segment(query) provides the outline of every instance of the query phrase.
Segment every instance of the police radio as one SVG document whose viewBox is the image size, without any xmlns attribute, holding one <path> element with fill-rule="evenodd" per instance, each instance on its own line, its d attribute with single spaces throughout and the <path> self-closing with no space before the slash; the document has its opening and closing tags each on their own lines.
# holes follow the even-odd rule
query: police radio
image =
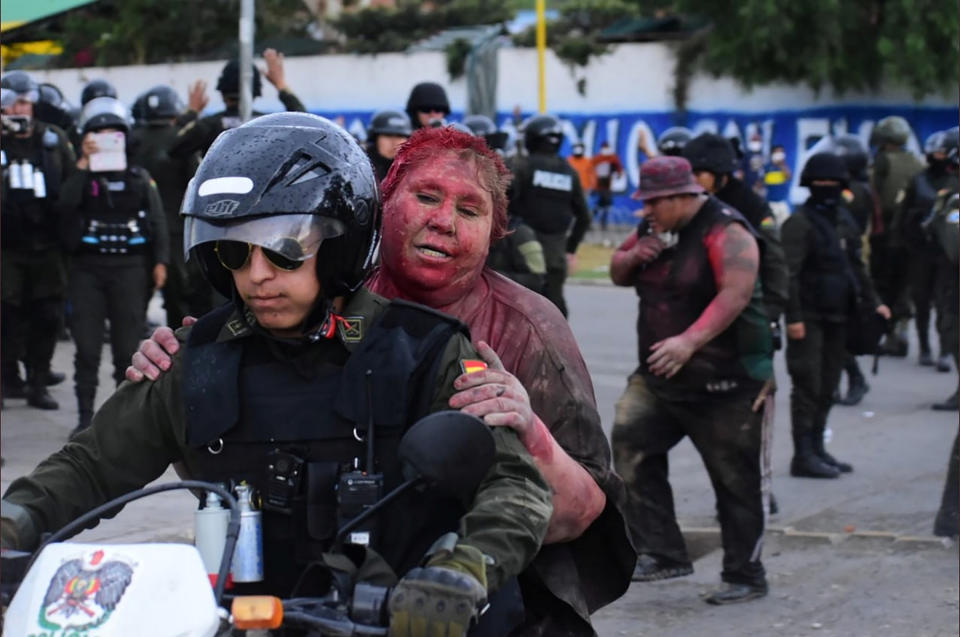
<svg viewBox="0 0 960 637">
<path fill-rule="evenodd" d="M 353 470 L 341 474 L 337 488 L 338 510 L 338 526 L 342 526 L 368 509 L 381 499 L 383 492 L 384 479 L 382 473 L 373 473 L 375 466 L 375 427 L 373 413 L 373 403 L 371 379 L 373 371 L 368 369 L 366 373 L 366 381 L 368 412 L 368 423 L 366 433 L 366 455 L 363 471 L 359 466 L 359 458 L 355 458 Z M 367 546 L 375 543 L 376 520 L 372 519 L 366 521 L 351 531 L 346 539 L 347 543 Z M 355 437 L 360 438 L 355 431 Z"/>
</svg>

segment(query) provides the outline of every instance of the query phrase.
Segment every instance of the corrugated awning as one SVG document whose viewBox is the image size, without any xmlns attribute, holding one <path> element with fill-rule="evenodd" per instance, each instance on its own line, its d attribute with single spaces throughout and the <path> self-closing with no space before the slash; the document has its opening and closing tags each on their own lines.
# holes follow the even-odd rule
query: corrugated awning
<svg viewBox="0 0 960 637">
<path fill-rule="evenodd" d="M 0 14 L 3 18 L 0 22 L 0 31 L 4 34 L 43 19 L 95 2 L 97 0 L 0 0 Z"/>
</svg>

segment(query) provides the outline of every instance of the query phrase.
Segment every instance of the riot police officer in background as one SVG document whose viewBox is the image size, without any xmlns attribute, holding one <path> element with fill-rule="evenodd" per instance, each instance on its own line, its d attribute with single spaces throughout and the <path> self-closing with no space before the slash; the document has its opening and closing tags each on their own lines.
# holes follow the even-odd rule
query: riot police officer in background
<svg viewBox="0 0 960 637">
<path fill-rule="evenodd" d="M 858 136 L 849 134 L 837 136 L 833 141 L 832 151 L 843 159 L 850 177 L 847 188 L 843 194 L 845 206 L 850 213 L 860 234 L 864 248 L 868 247 L 867 240 L 868 230 L 877 222 L 879 211 L 874 194 L 870 185 L 867 170 L 869 159 L 868 151 Z M 835 402 L 840 405 L 852 406 L 860 403 L 870 388 L 855 356 L 847 351 L 843 368 L 848 374 L 847 395 L 840 395 L 838 386 Z"/>
<path fill-rule="evenodd" d="M 71 330 L 76 344 L 75 383 L 79 416 L 75 434 L 89 426 L 93 412 L 103 340 L 104 321 L 109 320 L 115 379 L 118 385 L 123 380 L 126 363 L 134 353 L 144 329 L 147 289 L 144 283 L 144 272 L 151 269 L 155 289 L 164 287 L 169 256 L 169 240 L 162 202 L 150 175 L 140 167 L 103 161 L 100 145 L 107 141 L 99 133 L 122 137 L 122 144 L 131 129 L 126 109 L 116 98 L 102 97 L 89 101 L 81 112 L 82 154 L 76 163 L 78 170 L 65 181 L 58 204 L 63 235 L 67 248 L 74 252 L 70 274 Z"/>
<path fill-rule="evenodd" d="M 407 100 L 406 111 L 415 130 L 420 128 L 433 126 L 444 123 L 445 119 L 451 112 L 450 104 L 445 91 L 439 84 L 431 82 L 423 82 L 417 84 L 412 88 Z"/>
<path fill-rule="evenodd" d="M 2 388 L 3 398 L 26 397 L 29 405 L 43 409 L 57 409 L 58 405 L 47 390 L 50 374 L 50 364 L 56 344 L 67 286 L 67 264 L 58 232 L 57 213 L 54 205 L 63 183 L 74 169 L 75 156 L 64 132 L 35 118 L 34 107 L 39 97 L 39 86 L 29 75 L 19 70 L 3 74 L 0 84 L 3 90 L 2 115 L 3 134 L 0 138 L 3 171 L 2 200 L 0 207 L 2 246 Z M 19 362 L 22 358 L 26 364 L 26 385 L 19 375 Z"/>
<path fill-rule="evenodd" d="M 165 213 L 170 247 L 170 262 L 163 294 L 168 326 L 179 328 L 185 316 L 200 316 L 213 309 L 214 295 L 212 288 L 207 284 L 195 262 L 185 262 L 180 246 L 183 246 L 183 221 L 178 212 L 184 193 L 199 163 L 197 152 L 185 157 L 171 157 L 166 150 L 175 141 L 179 129 L 177 122 L 184 112 L 183 103 L 174 89 L 165 85 L 158 85 L 143 93 L 135 102 L 134 117 L 142 123 L 129 132 L 130 164 L 144 168 L 156 182 Z"/>
<path fill-rule="evenodd" d="M 400 145 L 409 138 L 412 133 L 412 126 L 409 118 L 405 113 L 393 110 L 382 110 L 375 113 L 371 119 L 368 129 L 367 153 L 374 168 L 378 183 L 382 181 L 390 167 Z"/>
<path fill-rule="evenodd" d="M 568 313 L 563 294 L 563 286 L 569 269 L 575 268 L 576 260 L 575 253 L 592 221 L 577 172 L 558 153 L 564 137 L 559 120 L 554 115 L 536 115 L 524 125 L 524 141 L 528 155 L 517 158 L 513 166 L 514 179 L 511 183 L 509 213 L 520 217 L 534 230 L 543 250 L 546 263 L 546 274 L 543 294 L 557 306 L 565 317 Z"/>
<path fill-rule="evenodd" d="M 945 161 L 945 169 L 951 177 L 939 192 L 924 226 L 933 241 L 933 248 L 937 255 L 937 326 L 942 350 L 950 353 L 959 372 L 958 351 L 960 347 L 960 280 L 957 275 L 960 264 L 960 203 L 957 176 L 960 165 L 960 129 L 955 127 L 944 132 L 941 146 Z M 932 406 L 935 410 L 958 411 L 958 392 L 955 392 L 945 400 Z M 954 444 L 954 457 L 957 452 Z"/>
<path fill-rule="evenodd" d="M 728 140 L 718 134 L 704 133 L 686 143 L 683 149 L 683 155 L 690 163 L 698 183 L 708 192 L 738 211 L 746 218 L 757 233 L 761 254 L 760 278 L 766 310 L 772 323 L 778 323 L 786 304 L 788 296 L 787 268 L 776 221 L 768 204 L 733 174 L 737 168 L 737 158 L 735 150 Z"/>
<path fill-rule="evenodd" d="M 791 413 L 794 454 L 789 472 L 795 477 L 836 478 L 842 473 L 852 471 L 851 465 L 836 459 L 825 450 L 823 436 L 847 348 L 847 321 L 857 297 L 866 298 L 879 314 L 889 317 L 889 309 L 877 300 L 860 255 L 860 231 L 842 202 L 842 193 L 850 179 L 844 160 L 834 153 L 816 153 L 808 160 L 801 174 L 801 185 L 810 188 L 810 198 L 794 211 L 783 227 L 783 243 L 789 268 L 789 303 L 786 310 L 787 336 L 787 368 L 792 380 Z"/>
<path fill-rule="evenodd" d="M 219 134 L 225 130 L 236 127 L 243 123 L 240 119 L 239 109 L 240 73 L 239 60 L 233 59 L 225 65 L 218 80 L 216 88 L 221 94 L 225 106 L 224 110 L 188 123 L 168 150 L 171 157 L 188 158 L 194 153 L 204 154 Z M 278 96 L 287 111 L 305 112 L 306 109 L 302 103 L 290 90 L 286 82 L 283 63 L 284 55 L 269 47 L 263 54 L 267 67 L 264 75 L 278 91 Z M 260 97 L 262 84 L 260 71 L 253 65 L 252 94 L 253 98 Z M 252 117 L 263 115 L 259 112 L 252 111 Z"/>
<path fill-rule="evenodd" d="M 903 199 L 910 180 L 924 168 L 920 160 L 905 148 L 910 135 L 910 126 L 904 118 L 897 116 L 889 116 L 879 121 L 871 132 L 870 145 L 878 149 L 873 165 L 873 187 L 879 202 L 881 214 L 871 233 L 870 271 L 878 293 L 885 304 L 891 308 L 892 322 L 882 346 L 882 353 L 903 358 L 908 354 L 907 325 L 910 315 L 908 284 L 908 268 L 904 266 L 907 255 L 900 226 Z"/>
<path fill-rule="evenodd" d="M 508 133 L 499 130 L 493 120 L 485 115 L 479 114 L 466 115 L 462 123 L 476 136 L 484 139 L 488 147 L 498 152 L 501 156 L 505 155 L 509 136 Z"/>
<path fill-rule="evenodd" d="M 924 145 L 927 167 L 911 179 L 906 189 L 902 205 L 900 229 L 908 257 L 909 289 L 913 304 L 920 351 L 918 361 L 922 366 L 937 366 L 938 371 L 949 372 L 951 354 L 949 349 L 941 347 L 936 364 L 932 356 L 929 338 L 930 315 L 937 283 L 938 252 L 932 244 L 932 239 L 922 227 L 922 223 L 928 216 L 941 191 L 955 186 L 957 175 L 947 158 L 948 148 L 946 131 L 938 131 L 929 136 Z"/>
</svg>

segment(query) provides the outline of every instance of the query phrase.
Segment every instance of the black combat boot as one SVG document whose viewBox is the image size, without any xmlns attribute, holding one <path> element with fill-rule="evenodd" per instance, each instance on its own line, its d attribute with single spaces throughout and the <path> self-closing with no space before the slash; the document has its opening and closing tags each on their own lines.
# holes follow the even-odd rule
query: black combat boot
<svg viewBox="0 0 960 637">
<path fill-rule="evenodd" d="M 880 354 L 902 358 L 908 356 L 908 344 L 905 320 L 899 320 L 895 325 L 886 335 L 880 349 Z"/>
<path fill-rule="evenodd" d="M 848 386 L 846 396 L 836 401 L 836 404 L 847 406 L 853 406 L 859 404 L 865 395 L 871 389 L 862 373 L 861 374 L 858 367 L 856 374 L 849 374 Z"/>
<path fill-rule="evenodd" d="M 853 471 L 853 467 L 848 463 L 840 461 L 835 458 L 825 450 L 823 434 L 825 427 L 815 427 L 811 439 L 812 445 L 814 452 L 824 463 L 833 467 L 841 473 L 849 473 Z"/>
<path fill-rule="evenodd" d="M 38 409 L 49 410 L 55 410 L 59 409 L 59 405 L 49 392 L 47 385 L 47 381 L 48 371 L 31 370 L 28 375 L 27 384 L 27 404 Z"/>
<path fill-rule="evenodd" d="M 949 353 L 941 353 L 937 360 L 936 364 L 936 368 L 938 372 L 946 373 L 951 371 L 950 359 L 951 357 Z"/>
<path fill-rule="evenodd" d="M 78 405 L 78 425 L 71 431 L 70 438 L 72 441 L 75 436 L 90 426 L 92 420 L 95 392 L 95 388 L 92 390 L 88 388 L 81 389 L 76 389 Z"/>
<path fill-rule="evenodd" d="M 960 398 L 956 390 L 952 395 L 942 402 L 933 404 L 931 409 L 939 411 L 956 411 L 960 410 Z"/>
<path fill-rule="evenodd" d="M 795 452 L 791 462 L 790 471 L 792 477 L 801 477 L 834 479 L 839 477 L 840 473 L 839 469 L 832 465 L 827 463 L 816 453 L 811 438 L 814 432 L 807 431 L 793 433 Z"/>
<path fill-rule="evenodd" d="M 14 399 L 25 398 L 27 393 L 26 384 L 20 375 L 19 366 L 15 361 L 4 361 L 2 365 L 2 389 L 2 396 L 6 399 Z"/>
</svg>

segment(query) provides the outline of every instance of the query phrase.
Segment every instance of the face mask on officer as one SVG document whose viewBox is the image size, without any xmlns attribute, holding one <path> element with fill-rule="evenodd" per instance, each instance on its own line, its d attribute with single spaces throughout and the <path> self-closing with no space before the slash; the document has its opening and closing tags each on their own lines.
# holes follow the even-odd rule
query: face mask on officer
<svg viewBox="0 0 960 637">
<path fill-rule="evenodd" d="M 825 206 L 834 206 L 839 203 L 843 188 L 839 183 L 834 182 L 826 184 L 814 184 L 809 187 L 811 198 L 815 204 Z"/>
<path fill-rule="evenodd" d="M 750 152 L 754 153 L 758 153 L 762 151 L 763 147 L 762 140 L 756 139 L 751 139 L 748 143 L 748 148 Z"/>
</svg>

